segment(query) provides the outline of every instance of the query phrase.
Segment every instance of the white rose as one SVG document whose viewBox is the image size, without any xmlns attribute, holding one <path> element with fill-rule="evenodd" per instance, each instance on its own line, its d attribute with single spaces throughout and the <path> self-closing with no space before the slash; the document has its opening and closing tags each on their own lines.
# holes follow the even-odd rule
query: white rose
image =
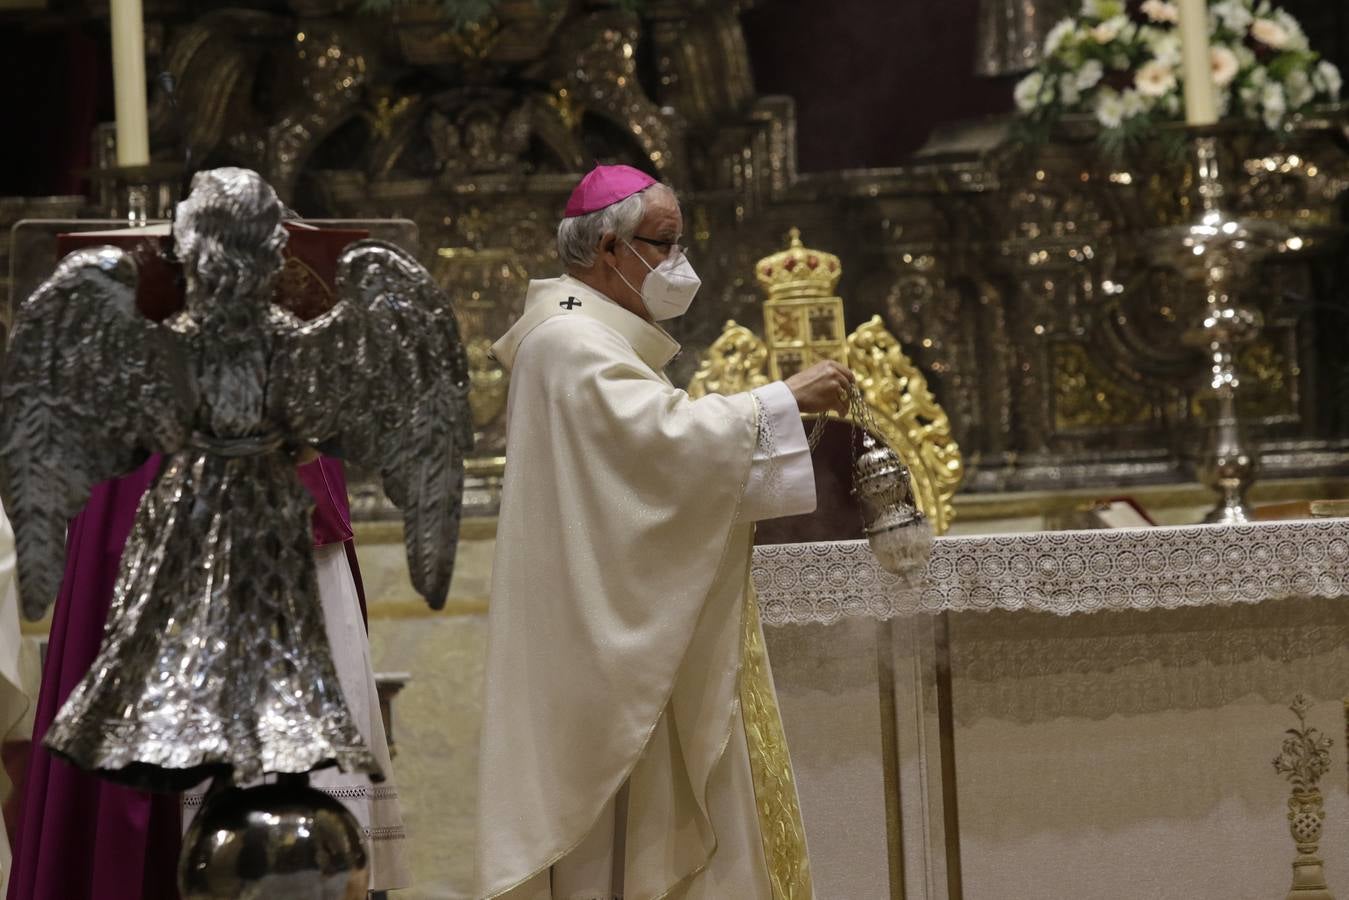
<svg viewBox="0 0 1349 900">
<path fill-rule="evenodd" d="M 1111 90 L 1104 90 L 1098 97 L 1095 109 L 1095 115 L 1099 123 L 1107 129 L 1114 129 L 1119 127 L 1122 123 L 1125 111 L 1124 103 L 1119 94 Z"/>
<path fill-rule="evenodd" d="M 1081 93 L 1076 85 L 1075 76 L 1071 73 L 1066 73 L 1060 76 L 1058 86 L 1058 94 L 1063 105 L 1071 107 L 1077 104 L 1081 98 Z"/>
<path fill-rule="evenodd" d="M 1131 119 L 1146 112 L 1149 106 L 1149 102 L 1140 92 L 1133 90 L 1125 90 L 1121 96 L 1123 115 L 1124 119 Z"/>
<path fill-rule="evenodd" d="M 1302 70 L 1291 71 L 1285 81 L 1285 88 L 1290 108 L 1297 109 L 1303 107 L 1315 97 L 1316 91 L 1307 72 Z"/>
<path fill-rule="evenodd" d="M 1166 0 L 1145 0 L 1141 6 L 1141 10 L 1152 22 L 1177 24 L 1179 18 L 1179 11 L 1176 5 Z"/>
<path fill-rule="evenodd" d="M 1097 85 L 1104 76 L 1104 68 L 1101 62 L 1097 60 L 1087 60 L 1077 71 L 1075 77 L 1075 85 L 1079 91 L 1089 90 Z"/>
<path fill-rule="evenodd" d="M 1296 19 L 1284 10 L 1279 9 L 1274 11 L 1270 18 L 1283 28 L 1287 36 L 1287 40 L 1284 49 L 1295 50 L 1307 50 L 1309 45 L 1306 35 L 1301 26 Z"/>
<path fill-rule="evenodd" d="M 1076 28 L 1076 22 L 1071 19 L 1063 19 L 1053 26 L 1046 36 L 1044 43 L 1043 51 L 1045 56 L 1051 56 L 1056 53 L 1063 43 L 1065 39 L 1074 33 Z"/>
<path fill-rule="evenodd" d="M 1288 46 L 1291 36 L 1285 27 L 1272 19 L 1261 18 L 1255 20 L 1251 25 L 1250 30 L 1251 36 L 1261 43 L 1273 49 L 1280 50 Z"/>
<path fill-rule="evenodd" d="M 1343 83 L 1341 74 L 1335 65 L 1327 61 L 1321 61 L 1316 68 L 1315 75 L 1323 90 L 1333 99 L 1338 99 Z"/>
<path fill-rule="evenodd" d="M 1116 16 L 1101 22 L 1091 30 L 1091 37 L 1099 44 L 1109 44 L 1118 38 L 1128 23 L 1124 16 Z"/>
<path fill-rule="evenodd" d="M 1263 111 L 1262 119 L 1267 128 L 1275 129 L 1281 124 L 1287 109 L 1287 104 L 1283 88 L 1278 82 L 1270 81 L 1264 87 L 1260 96 L 1260 101 Z"/>
<path fill-rule="evenodd" d="M 1180 65 L 1182 58 L 1181 40 L 1178 32 L 1174 30 L 1164 31 L 1157 29 L 1148 29 L 1150 39 L 1148 43 L 1153 55 L 1159 62 L 1172 67 Z"/>
<path fill-rule="evenodd" d="M 1238 34 L 1244 34 L 1253 19 L 1253 15 L 1245 5 L 1235 0 L 1227 0 L 1210 6 L 1211 20 L 1219 22 L 1228 30 Z"/>
<path fill-rule="evenodd" d="M 1045 83 L 1043 74 L 1037 71 L 1031 73 L 1017 83 L 1014 89 L 1014 97 L 1017 108 L 1024 113 L 1034 110 L 1039 104 L 1040 93 Z"/>
<path fill-rule="evenodd" d="M 1212 75 L 1217 86 L 1223 87 L 1231 83 L 1239 72 L 1240 66 L 1237 56 L 1232 50 L 1223 46 L 1212 46 L 1210 50 L 1210 60 Z"/>
<path fill-rule="evenodd" d="M 1135 74 L 1134 81 L 1135 86 L 1140 94 L 1155 98 L 1163 96 L 1176 88 L 1177 82 L 1174 71 L 1171 67 L 1163 64 L 1156 60 L 1152 60 L 1140 67 Z"/>
</svg>

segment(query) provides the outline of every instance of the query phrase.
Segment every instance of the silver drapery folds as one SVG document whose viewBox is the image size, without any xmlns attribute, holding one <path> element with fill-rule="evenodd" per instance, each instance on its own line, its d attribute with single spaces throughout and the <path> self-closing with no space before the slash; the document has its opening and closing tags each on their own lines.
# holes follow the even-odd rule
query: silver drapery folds
<svg viewBox="0 0 1349 900">
<path fill-rule="evenodd" d="M 271 302 L 286 239 L 278 196 L 255 172 L 227 167 L 198 174 L 173 226 L 173 246 L 185 280 L 184 307 L 160 324 L 140 316 L 135 302 L 139 268 L 132 254 L 109 246 L 72 252 L 19 310 L 0 388 L 0 493 L 15 525 L 21 598 L 28 617 L 42 616 L 60 585 L 65 527 L 97 482 L 129 472 L 151 451 L 166 454 L 163 469 L 139 507 L 123 559 L 102 648 L 88 675 L 72 693 L 45 739 L 51 750 L 110 779 L 150 789 L 180 790 L 212 774 L 252 781 L 266 773 L 301 773 L 331 764 L 381 777 L 343 698 L 326 640 L 311 550 L 310 499 L 295 473 L 295 451 L 311 447 L 379 473 L 388 498 L 403 510 L 411 579 L 433 607 L 442 606 L 448 591 L 458 531 L 464 457 L 472 441 L 466 358 L 449 301 L 414 258 L 394 245 L 366 239 L 348 247 L 338 259 L 335 306 L 306 322 Z"/>
</svg>

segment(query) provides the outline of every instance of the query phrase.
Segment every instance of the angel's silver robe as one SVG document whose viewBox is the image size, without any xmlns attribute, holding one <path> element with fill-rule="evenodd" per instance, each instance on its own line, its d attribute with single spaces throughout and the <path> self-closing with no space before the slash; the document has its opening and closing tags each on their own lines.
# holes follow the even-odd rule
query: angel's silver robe
<svg viewBox="0 0 1349 900">
<path fill-rule="evenodd" d="M 109 779 L 149 789 L 182 790 L 211 775 L 231 774 L 242 783 L 270 773 L 300 773 L 330 765 L 383 777 L 347 709 L 327 645 L 311 548 L 309 495 L 295 474 L 294 448 L 311 446 L 379 473 L 386 493 L 404 512 L 411 579 L 435 609 L 445 602 L 457 538 L 464 455 L 472 443 L 465 356 L 449 302 L 409 253 L 379 241 L 357 242 L 338 261 L 336 306 L 306 323 L 272 303 L 271 283 L 286 239 L 275 194 L 256 174 L 239 168 L 199 172 L 173 232 L 187 280 L 185 309 L 160 326 L 139 317 L 134 302 L 138 270 L 131 255 L 110 247 L 72 252 L 19 312 L 0 394 L 0 487 L 15 522 L 21 595 L 26 615 L 38 618 L 56 593 L 65 520 L 82 505 L 93 483 L 130 471 L 151 449 L 167 456 L 158 479 L 142 499 L 124 554 L 100 653 L 55 720 L 44 742 L 51 750 Z"/>
</svg>

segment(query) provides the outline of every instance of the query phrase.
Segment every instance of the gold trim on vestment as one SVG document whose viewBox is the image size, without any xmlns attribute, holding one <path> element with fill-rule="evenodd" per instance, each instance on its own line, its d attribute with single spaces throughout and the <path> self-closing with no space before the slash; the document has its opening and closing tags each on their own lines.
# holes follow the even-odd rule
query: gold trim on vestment
<svg viewBox="0 0 1349 900">
<path fill-rule="evenodd" d="M 740 690 L 741 706 L 764 852 L 772 890 L 772 900 L 812 900 L 813 890 L 806 841 L 797 791 L 783 727 L 770 674 L 760 623 L 757 598 L 751 582 L 746 588 Z"/>
</svg>

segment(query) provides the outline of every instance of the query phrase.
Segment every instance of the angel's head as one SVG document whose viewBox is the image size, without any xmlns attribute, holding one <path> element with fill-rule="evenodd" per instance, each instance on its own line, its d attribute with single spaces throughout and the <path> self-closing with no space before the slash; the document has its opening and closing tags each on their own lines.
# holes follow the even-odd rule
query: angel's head
<svg viewBox="0 0 1349 900">
<path fill-rule="evenodd" d="M 282 266 L 282 252 L 288 236 L 281 224 L 283 208 L 272 187 L 252 170 L 228 167 L 199 172 L 194 176 L 189 197 L 178 205 L 173 231 L 176 252 L 187 274 L 189 308 L 205 300 L 225 295 L 257 296 Z"/>
</svg>

